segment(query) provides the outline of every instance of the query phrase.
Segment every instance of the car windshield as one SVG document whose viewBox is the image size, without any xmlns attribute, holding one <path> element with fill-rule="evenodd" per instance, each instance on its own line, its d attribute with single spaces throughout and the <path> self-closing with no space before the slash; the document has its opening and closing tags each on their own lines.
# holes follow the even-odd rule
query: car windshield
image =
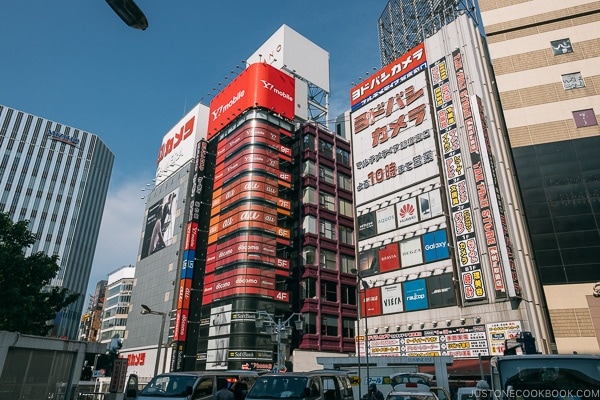
<svg viewBox="0 0 600 400">
<path fill-rule="evenodd" d="M 266 399 L 267 398 L 300 398 L 304 397 L 304 389 L 307 385 L 308 377 L 264 376 L 259 378 L 258 378 L 252 388 L 247 395 L 247 399 L 256 398 Z"/>
<path fill-rule="evenodd" d="M 192 387 L 196 378 L 192 376 L 178 375 L 159 375 L 151 380 L 144 388 L 141 392 L 140 395 L 159 398 L 164 397 L 186 397 L 186 390 L 187 386 Z"/>
</svg>

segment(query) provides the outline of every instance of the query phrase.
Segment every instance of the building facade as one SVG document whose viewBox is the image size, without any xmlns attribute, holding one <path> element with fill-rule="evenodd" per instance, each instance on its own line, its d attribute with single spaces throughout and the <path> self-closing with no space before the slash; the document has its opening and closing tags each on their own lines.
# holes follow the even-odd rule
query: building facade
<svg viewBox="0 0 600 400">
<path fill-rule="evenodd" d="M 102 322 L 102 313 L 105 295 L 107 280 L 102 280 L 97 283 L 93 296 L 90 296 L 87 308 L 82 316 L 79 337 L 82 341 L 94 342 L 98 342 L 98 336 Z"/>
<path fill-rule="evenodd" d="M 102 312 L 102 320 L 97 341 L 103 343 L 110 343 L 111 339 L 117 334 L 119 338 L 123 338 L 125 333 L 130 306 L 132 288 L 135 271 L 135 267 L 131 265 L 124 266 L 108 274 L 108 282 L 106 288 Z"/>
<path fill-rule="evenodd" d="M 39 252 L 59 256 L 59 272 L 50 285 L 62 287 L 80 295 L 79 299 L 57 314 L 51 336 L 76 339 L 84 304 L 86 292 L 114 159 L 114 155 L 97 135 L 34 115 L 0 105 L 0 185 L 3 189 L 0 199 L 0 210 L 9 214 L 15 221 L 30 220 L 29 229 L 40 238 L 27 250 L 27 254 Z"/>
<path fill-rule="evenodd" d="M 331 132 L 317 121 L 327 121 L 329 54 L 284 25 L 249 58 L 247 67 L 221 92 L 214 97 L 197 126 L 190 125 L 195 151 L 175 158 L 185 164 L 176 165 L 176 172 L 166 173 L 148 197 L 147 222 L 141 243 L 123 352 L 141 376 L 151 376 L 153 366 L 158 362 L 159 370 L 239 369 L 244 368 L 271 369 L 296 368 L 310 359 L 316 368 L 314 354 L 353 353 L 355 348 L 356 292 L 354 270 L 354 227 L 351 178 L 350 145 L 348 139 Z M 155 204 L 162 204 L 176 191 L 173 239 L 155 251 L 150 238 L 153 227 Z M 158 316 L 138 314 L 143 304 L 168 319 L 163 335 L 161 357 L 157 359 Z M 172 131 L 187 130 L 186 116 Z M 168 133 L 161 148 L 168 149 Z M 302 329 L 296 329 L 296 321 L 302 321 Z M 262 328 L 257 328 L 257 320 L 264 323 Z M 159 167 L 157 176 L 167 169 Z"/>
<path fill-rule="evenodd" d="M 600 217 L 600 165 L 596 156 L 600 150 L 600 131 L 598 117 L 600 108 L 599 75 L 595 64 L 600 56 L 600 3 L 592 0 L 560 1 L 517 1 L 507 2 L 480 0 L 481 13 L 495 75 L 494 84 L 499 92 L 523 202 L 529 232 L 533 245 L 533 253 L 546 300 L 558 353 L 600 353 L 600 347 Z"/>
<path fill-rule="evenodd" d="M 549 353 L 552 348 L 552 339 L 546 323 L 544 306 L 524 220 L 509 147 L 496 94 L 488 89 L 493 80 L 484 42 L 474 21 L 465 12 L 351 90 L 352 142 L 354 189 L 358 229 L 358 266 L 361 289 L 361 322 L 369 355 L 432 356 L 451 355 L 455 357 L 453 376 L 463 375 L 473 359 L 503 354 L 504 340 L 529 330 L 535 336 L 539 352 Z"/>
<path fill-rule="evenodd" d="M 476 22 L 476 0 L 389 0 L 378 21 L 378 32 L 381 61 L 382 65 L 387 65 L 437 32 L 444 26 L 452 22 L 460 15 L 465 13 Z"/>
</svg>

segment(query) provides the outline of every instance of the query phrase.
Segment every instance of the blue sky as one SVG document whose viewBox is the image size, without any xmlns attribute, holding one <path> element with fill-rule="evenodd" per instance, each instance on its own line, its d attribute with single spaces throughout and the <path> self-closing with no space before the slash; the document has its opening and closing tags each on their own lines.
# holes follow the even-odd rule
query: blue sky
<svg viewBox="0 0 600 400">
<path fill-rule="evenodd" d="M 121 266 L 136 263 L 144 210 L 143 190 L 155 175 L 157 153 L 163 137 L 199 100 L 208 105 L 212 88 L 224 87 L 237 67 L 285 23 L 330 53 L 330 119 L 349 108 L 349 93 L 352 83 L 380 66 L 376 23 L 388 0 L 319 0 L 271 1 L 135 0 L 148 19 L 150 27 L 144 32 L 126 26 L 104 0 L 28 0 L 4 2 L 0 16 L 0 103 L 36 115 L 97 134 L 115 154 L 115 162 L 88 291 L 92 292 L 98 280 L 107 279 L 108 274 Z"/>
</svg>

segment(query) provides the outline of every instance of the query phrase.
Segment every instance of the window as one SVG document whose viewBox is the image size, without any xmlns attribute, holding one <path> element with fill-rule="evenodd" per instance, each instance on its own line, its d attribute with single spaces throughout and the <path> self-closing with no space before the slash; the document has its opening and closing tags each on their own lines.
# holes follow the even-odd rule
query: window
<svg viewBox="0 0 600 400">
<path fill-rule="evenodd" d="M 307 160 L 303 162 L 303 165 L 302 176 L 316 176 L 316 169 L 315 162 L 311 160 Z"/>
<path fill-rule="evenodd" d="M 594 126 L 598 125 L 596 117 L 593 109 L 586 109 L 584 110 L 574 111 L 572 112 L 575 123 L 577 128 L 580 128 L 590 126 Z"/>
<path fill-rule="evenodd" d="M 337 302 L 338 298 L 337 297 L 337 286 L 335 282 L 322 281 L 321 284 L 321 299 L 332 302 Z"/>
<path fill-rule="evenodd" d="M 582 76 L 580 72 L 576 72 L 574 73 L 566 74 L 562 75 L 562 80 L 564 89 L 566 90 L 580 88 L 586 87 L 585 86 Z"/>
<path fill-rule="evenodd" d="M 303 191 L 303 203 L 306 204 L 317 204 L 317 198 L 316 189 L 311 187 L 305 187 Z"/>
<path fill-rule="evenodd" d="M 339 199 L 339 213 L 344 216 L 352 218 L 353 216 L 353 207 L 352 202 L 349 201 L 344 199 Z"/>
<path fill-rule="evenodd" d="M 350 166 L 350 155 L 348 151 L 338 148 L 336 150 L 336 161 L 341 164 L 343 165 Z"/>
<path fill-rule="evenodd" d="M 319 151 L 320 155 L 324 156 L 331 159 L 333 158 L 333 144 L 323 140 L 324 139 L 319 139 Z"/>
<path fill-rule="evenodd" d="M 331 240 L 336 240 L 335 225 L 335 223 L 325 220 L 321 219 L 320 222 L 320 234 L 324 237 Z"/>
<path fill-rule="evenodd" d="M 334 252 L 327 250 L 321 249 L 320 252 L 320 267 L 324 269 L 335 270 L 336 270 L 336 255 Z"/>
<path fill-rule="evenodd" d="M 333 316 L 323 315 L 321 322 L 321 334 L 324 336 L 338 336 L 338 321 L 337 316 Z"/>
<path fill-rule="evenodd" d="M 342 319 L 342 337 L 347 338 L 355 338 L 355 321 L 356 320 L 345 317 L 343 318 Z"/>
<path fill-rule="evenodd" d="M 306 150 L 306 149 L 315 150 L 315 137 L 312 135 L 308 134 L 303 137 L 303 149 Z"/>
<path fill-rule="evenodd" d="M 319 198 L 320 202 L 320 206 L 325 209 L 332 211 L 335 211 L 335 199 L 334 195 L 328 193 L 320 192 L 320 196 Z"/>
<path fill-rule="evenodd" d="M 303 229 L 302 233 L 305 234 L 317 234 L 316 225 L 316 217 L 310 215 L 305 217 L 304 216 L 302 228 Z"/>
<path fill-rule="evenodd" d="M 317 333 L 316 326 L 316 315 L 313 313 L 303 313 L 303 317 L 305 325 L 304 330 L 305 333 L 310 334 L 315 334 Z"/>
<path fill-rule="evenodd" d="M 342 254 L 340 254 L 340 264 L 341 272 L 346 273 L 352 273 L 352 271 L 356 268 L 355 265 L 355 261 L 354 257 Z"/>
<path fill-rule="evenodd" d="M 303 298 L 306 299 L 317 299 L 316 286 L 316 280 L 313 278 L 308 278 L 301 281 L 301 285 L 303 289 Z"/>
<path fill-rule="evenodd" d="M 303 258 L 303 265 L 312 265 L 316 264 L 316 248 L 309 246 L 304 248 L 303 248 L 302 252 Z"/>
<path fill-rule="evenodd" d="M 338 173 L 338 187 L 345 190 L 352 191 L 352 184 L 350 176 Z"/>
<path fill-rule="evenodd" d="M 333 170 L 330 169 L 320 165 L 319 170 L 319 176 L 322 181 L 331 184 L 335 184 L 334 174 Z"/>
<path fill-rule="evenodd" d="M 357 301 L 356 292 L 357 289 L 356 286 L 341 285 L 341 300 L 342 304 L 355 305 L 357 305 Z"/>
<path fill-rule="evenodd" d="M 354 244 L 353 237 L 353 229 L 345 226 L 340 226 L 339 229 L 339 240 L 340 242 L 345 244 L 352 245 Z"/>
<path fill-rule="evenodd" d="M 556 40 L 551 42 L 551 46 L 553 51 L 554 56 L 559 55 L 573 52 L 573 50 L 572 45 L 569 38 L 565 38 L 565 39 Z"/>
</svg>

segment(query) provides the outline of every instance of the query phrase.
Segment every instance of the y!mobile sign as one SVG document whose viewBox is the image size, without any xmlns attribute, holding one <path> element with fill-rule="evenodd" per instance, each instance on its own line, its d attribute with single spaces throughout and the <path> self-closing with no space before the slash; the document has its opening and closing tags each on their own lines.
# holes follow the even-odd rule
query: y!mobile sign
<svg viewBox="0 0 600 400">
<path fill-rule="evenodd" d="M 207 139 L 209 139 L 247 109 L 258 106 L 270 109 L 288 119 L 293 119 L 295 110 L 294 103 L 295 82 L 294 78 L 265 63 L 256 63 L 251 65 L 229 84 L 226 88 L 213 98 L 210 104 L 210 110 Z"/>
</svg>

